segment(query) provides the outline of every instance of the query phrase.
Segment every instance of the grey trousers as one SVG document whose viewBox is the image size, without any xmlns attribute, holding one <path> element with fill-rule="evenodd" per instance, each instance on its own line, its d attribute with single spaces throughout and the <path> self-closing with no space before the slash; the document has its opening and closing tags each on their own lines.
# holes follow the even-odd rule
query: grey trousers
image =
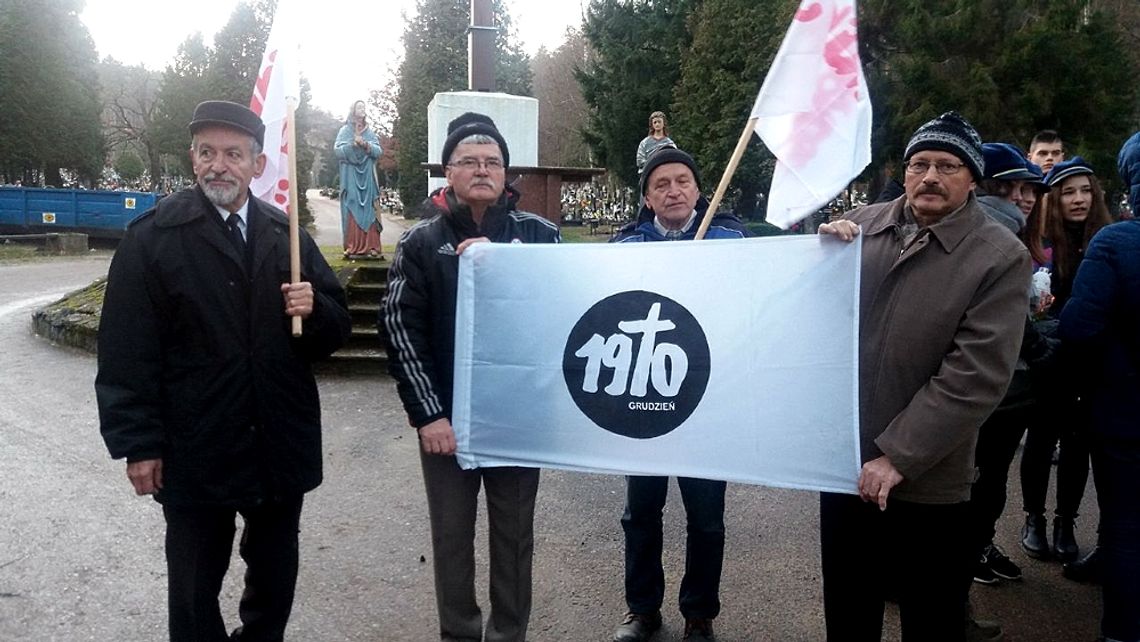
<svg viewBox="0 0 1140 642">
<path fill-rule="evenodd" d="M 508 467 L 462 470 L 453 456 L 427 455 L 420 450 L 421 462 L 427 496 L 431 527 L 435 586 L 441 641 L 525 642 L 532 600 L 533 517 L 540 470 L 532 468 Z M 489 531 L 490 611 L 484 638 L 482 615 L 476 600 L 474 542 L 479 490 L 485 488 Z"/>
</svg>

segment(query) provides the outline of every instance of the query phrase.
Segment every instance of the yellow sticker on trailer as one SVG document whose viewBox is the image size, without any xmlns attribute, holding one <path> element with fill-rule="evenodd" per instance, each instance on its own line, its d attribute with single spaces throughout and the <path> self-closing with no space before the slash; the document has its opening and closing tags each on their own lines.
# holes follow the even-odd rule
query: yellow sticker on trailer
<svg viewBox="0 0 1140 642">
<path fill-rule="evenodd" d="M 127 209 L 135 209 L 136 205 L 136 199 L 133 197 L 124 197 L 124 207 Z"/>
<path fill-rule="evenodd" d="M 47 224 L 52 224 L 56 223 L 56 214 L 53 212 L 42 212 L 42 223 Z"/>
</svg>

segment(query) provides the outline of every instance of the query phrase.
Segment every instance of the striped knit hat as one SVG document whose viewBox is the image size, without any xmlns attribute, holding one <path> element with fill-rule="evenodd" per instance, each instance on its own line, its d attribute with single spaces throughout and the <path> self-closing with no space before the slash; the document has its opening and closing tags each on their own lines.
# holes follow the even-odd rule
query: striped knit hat
<svg viewBox="0 0 1140 642">
<path fill-rule="evenodd" d="M 919 127 L 915 132 L 906 147 L 903 160 L 907 161 L 917 152 L 927 150 L 943 151 L 953 154 L 961 159 L 970 170 L 975 180 L 980 181 L 984 176 L 985 163 L 983 158 L 981 137 L 970 123 L 954 111 L 949 111 Z"/>
</svg>

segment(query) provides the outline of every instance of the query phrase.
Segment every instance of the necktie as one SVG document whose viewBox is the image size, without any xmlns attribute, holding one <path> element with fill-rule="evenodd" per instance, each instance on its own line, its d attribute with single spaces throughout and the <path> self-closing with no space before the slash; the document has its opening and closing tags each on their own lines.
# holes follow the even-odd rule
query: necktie
<svg viewBox="0 0 1140 642">
<path fill-rule="evenodd" d="M 231 213 L 227 219 L 227 228 L 230 237 L 236 248 L 240 253 L 244 254 L 246 247 L 245 241 L 240 228 L 240 216 L 235 213 Z"/>
</svg>

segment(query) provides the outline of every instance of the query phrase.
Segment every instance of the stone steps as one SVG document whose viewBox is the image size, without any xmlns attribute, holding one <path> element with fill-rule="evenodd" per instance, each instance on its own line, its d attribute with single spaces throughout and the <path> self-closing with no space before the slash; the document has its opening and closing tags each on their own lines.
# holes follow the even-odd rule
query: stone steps
<svg viewBox="0 0 1140 642">
<path fill-rule="evenodd" d="M 373 372 L 385 372 L 387 361 L 383 337 L 377 326 L 379 307 L 386 291 L 388 266 L 384 263 L 358 262 L 349 274 L 341 273 L 341 280 L 344 284 L 352 326 L 350 337 L 342 348 L 332 355 L 320 369 L 326 369 Z"/>
</svg>

